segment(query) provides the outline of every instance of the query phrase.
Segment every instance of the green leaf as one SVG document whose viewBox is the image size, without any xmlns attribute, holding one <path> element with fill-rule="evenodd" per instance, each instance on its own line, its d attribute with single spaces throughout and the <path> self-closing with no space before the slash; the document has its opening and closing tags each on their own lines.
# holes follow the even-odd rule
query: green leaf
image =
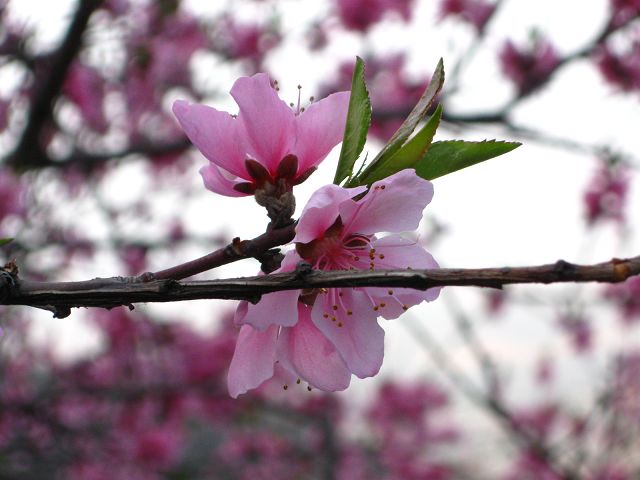
<svg viewBox="0 0 640 480">
<path fill-rule="evenodd" d="M 444 80 L 444 73 L 443 60 L 440 59 L 432 76 L 428 86 L 420 99 L 403 123 L 383 148 L 373 160 L 369 166 L 368 170 L 372 170 L 378 162 L 384 162 L 395 154 L 404 144 L 427 113 L 437 95 L 443 86 Z M 363 172 L 366 176 L 367 171 Z"/>
<path fill-rule="evenodd" d="M 356 61 L 354 69 L 346 125 L 337 168 L 334 180 L 334 184 L 339 184 L 346 178 L 352 175 L 354 165 L 365 145 L 367 134 L 371 121 L 371 104 L 365 81 L 365 67 L 364 62 L 360 57 L 356 57 Z"/>
<path fill-rule="evenodd" d="M 13 241 L 15 239 L 11 238 L 0 238 L 0 247 L 1 247 Z"/>
<path fill-rule="evenodd" d="M 394 155 L 387 159 L 380 161 L 355 179 L 348 185 L 351 186 L 369 184 L 392 175 L 406 168 L 414 168 L 417 162 L 424 157 L 430 146 L 441 119 L 442 113 L 442 109 L 439 104 L 433 114 L 426 123 L 416 135 L 405 143 Z"/>
<path fill-rule="evenodd" d="M 485 161 L 511 151 L 520 146 L 520 142 L 507 142 L 494 140 L 478 142 L 471 142 L 455 140 L 436 142 L 432 144 L 426 154 L 416 165 L 416 173 L 423 178 L 431 180 Z"/>
</svg>

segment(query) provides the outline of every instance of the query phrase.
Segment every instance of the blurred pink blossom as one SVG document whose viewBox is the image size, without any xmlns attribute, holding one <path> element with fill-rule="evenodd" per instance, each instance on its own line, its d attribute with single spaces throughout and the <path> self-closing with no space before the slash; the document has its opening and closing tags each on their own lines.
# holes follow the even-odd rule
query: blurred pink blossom
<svg viewBox="0 0 640 480">
<path fill-rule="evenodd" d="M 82 116 L 83 121 L 93 130 L 100 133 L 104 133 L 109 129 L 109 124 L 104 114 L 104 110 L 105 82 L 101 75 L 92 67 L 77 62 L 72 65 L 69 71 L 63 87 L 63 92 L 68 98 L 73 103 L 77 106 Z"/>
<path fill-rule="evenodd" d="M 551 75 L 560 63 L 560 58 L 554 46 L 548 40 L 538 36 L 532 43 L 524 47 L 515 45 L 511 40 L 507 40 L 502 46 L 499 56 L 503 73 L 515 84 L 519 96 L 525 96 L 544 85 L 549 79 Z"/>
<path fill-rule="evenodd" d="M 592 225 L 601 220 L 613 220 L 619 223 L 624 223 L 626 203 L 629 188 L 630 172 L 624 164 L 604 157 L 600 162 L 584 194 L 583 199 L 586 211 L 587 224 Z"/>
<path fill-rule="evenodd" d="M 496 4 L 488 2 L 484 0 L 442 0 L 440 4 L 440 14 L 441 18 L 449 16 L 457 16 L 462 20 L 470 24 L 479 32 L 483 31 L 487 23 L 493 14 L 496 8 Z"/>
<path fill-rule="evenodd" d="M 400 15 L 400 17 L 406 21 L 411 20 L 413 0 L 335 0 L 338 15 L 343 25 L 349 29 L 363 32 L 367 30 L 382 19 L 389 12 L 394 12 Z"/>
<path fill-rule="evenodd" d="M 194 17 L 181 13 L 177 13 L 164 19 L 161 30 L 148 40 L 146 53 L 149 57 L 146 64 L 147 77 L 150 84 L 156 86 L 191 86 L 191 74 L 189 68 L 191 56 L 198 50 L 208 46 L 208 39 L 200 24 Z"/>
<path fill-rule="evenodd" d="M 623 53 L 615 53 L 609 46 L 605 45 L 598 48 L 595 56 L 599 69 L 605 80 L 623 91 L 640 91 L 640 40 L 635 40 L 627 51 Z"/>
<path fill-rule="evenodd" d="M 6 169 L 0 168 L 0 222 L 6 217 L 10 215 L 24 215 L 26 211 L 25 199 L 26 191 L 25 187 L 21 179 Z"/>
<path fill-rule="evenodd" d="M 582 353 L 590 350 L 593 345 L 593 333 L 590 322 L 585 317 L 568 314 L 560 317 L 559 322 L 560 326 L 569 336 L 572 346 L 577 352 Z"/>
<path fill-rule="evenodd" d="M 179 100 L 174 103 L 173 111 L 187 136 L 211 163 L 200 170 L 206 187 L 213 192 L 229 196 L 242 196 L 252 194 L 259 190 L 284 183 L 286 189 L 298 184 L 309 176 L 342 138 L 345 124 L 349 98 L 349 92 L 339 92 L 312 104 L 307 109 L 299 108 L 294 110 L 279 98 L 267 75 L 263 73 L 248 77 L 243 77 L 237 80 L 231 90 L 231 94 L 238 104 L 240 111 L 236 116 L 208 106 Z"/>
<path fill-rule="evenodd" d="M 631 352 L 620 355 L 615 366 L 614 379 L 614 384 L 612 394 L 612 403 L 615 410 L 620 413 L 625 415 L 636 425 L 640 425 L 640 351 L 631 351 Z"/>
<path fill-rule="evenodd" d="M 607 286 L 605 292 L 605 298 L 613 303 L 621 313 L 623 321 L 628 324 L 640 321 L 640 277 L 636 277 L 628 278 L 625 282 Z"/>
<path fill-rule="evenodd" d="M 611 14 L 611 28 L 617 28 L 630 21 L 631 20 L 640 16 L 640 0 L 610 0 Z"/>
<path fill-rule="evenodd" d="M 277 31 L 271 26 L 264 26 L 260 24 L 241 23 L 230 17 L 225 17 L 218 28 L 216 41 L 213 46 L 214 50 L 218 51 L 228 58 L 233 59 L 247 60 L 251 63 L 254 70 L 261 68 L 262 63 L 266 54 L 272 49 L 277 46 L 280 41 L 280 37 Z"/>
</svg>

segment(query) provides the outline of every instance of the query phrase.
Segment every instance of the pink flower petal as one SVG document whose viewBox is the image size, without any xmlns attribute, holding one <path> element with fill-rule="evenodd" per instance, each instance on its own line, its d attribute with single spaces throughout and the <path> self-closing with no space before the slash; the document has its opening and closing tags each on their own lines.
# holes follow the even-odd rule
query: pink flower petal
<svg viewBox="0 0 640 480">
<path fill-rule="evenodd" d="M 267 74 L 262 73 L 249 77 L 241 77 L 234 84 L 231 90 L 231 94 L 239 106 L 240 112 L 237 120 L 244 132 L 247 142 L 246 146 L 253 158 L 258 161 L 269 170 L 271 174 L 275 174 L 277 167 L 284 156 L 290 153 L 295 141 L 295 115 L 291 108 L 278 97 L 277 93 L 272 87 Z"/>
<path fill-rule="evenodd" d="M 356 203 L 344 202 L 340 207 L 340 215 L 345 226 L 345 233 L 374 234 L 378 232 L 403 232 L 417 229 L 425 207 L 431 200 L 433 196 L 433 187 L 431 183 L 417 176 L 413 169 L 405 169 L 389 177 L 374 183 L 368 193 Z"/>
<path fill-rule="evenodd" d="M 379 371 L 383 360 L 384 352 L 384 330 L 377 324 L 377 315 L 370 300 L 364 293 L 350 289 L 329 289 L 327 293 L 318 296 L 312 310 L 312 319 L 317 328 L 331 341 L 351 372 L 361 378 L 373 376 Z"/>
<path fill-rule="evenodd" d="M 243 317 L 236 316 L 236 323 L 244 325 L 248 324 L 257 329 L 262 331 L 274 325 L 279 325 L 287 327 L 295 326 L 298 321 L 297 303 L 300 292 L 299 290 L 289 290 L 263 295 L 262 299 L 256 304 L 248 304 L 246 313 Z"/>
<path fill-rule="evenodd" d="M 415 242 L 396 235 L 391 235 L 381 239 L 377 239 L 372 242 L 372 246 L 375 250 L 375 269 L 404 269 L 408 267 L 416 269 L 438 268 L 438 265 L 431 255 L 421 246 Z M 366 288 L 366 292 L 373 297 L 379 307 L 378 313 L 386 319 L 396 318 L 406 311 L 406 307 L 410 307 L 425 301 L 434 301 L 438 296 L 442 288 L 432 288 L 425 291 L 406 288 Z"/>
<path fill-rule="evenodd" d="M 278 325 L 286 327 L 293 327 L 298 322 L 298 298 L 300 294 L 300 290 L 287 290 L 263 295 L 260 301 L 256 305 L 245 302 L 241 302 L 238 307 L 234 320 L 236 324 L 241 325 L 248 324 L 259 330 L 264 330 L 272 325 Z M 301 260 L 295 251 L 288 251 L 281 264 L 280 268 L 273 272 L 274 273 L 293 271 Z"/>
<path fill-rule="evenodd" d="M 284 367 L 297 373 L 297 375 L 311 386 L 326 391 L 337 391 L 346 389 L 349 385 L 351 377 L 351 373 L 334 347 L 316 327 L 311 320 L 310 313 L 310 308 L 305 305 L 299 304 L 299 321 L 295 327 L 282 330 L 278 343 L 278 359 Z"/>
<path fill-rule="evenodd" d="M 310 198 L 301 215 L 296 228 L 296 235 L 292 242 L 307 243 L 315 239 L 321 238 L 325 232 L 337 219 L 342 202 L 347 202 L 352 203 L 351 198 L 366 190 L 365 186 L 358 187 L 347 189 L 334 185 L 326 185 L 317 190 Z"/>
<path fill-rule="evenodd" d="M 237 181 L 229 180 L 216 165 L 210 163 L 203 167 L 199 171 L 203 179 L 205 187 L 211 191 L 222 195 L 236 197 L 247 196 L 247 194 L 238 191 L 233 188 Z"/>
<path fill-rule="evenodd" d="M 243 326 L 240 331 L 235 350 L 230 366 L 228 376 L 228 387 L 230 395 L 235 398 L 251 389 L 255 388 L 273 376 L 276 356 L 276 343 L 278 331 L 278 327 L 274 326 L 262 332 L 256 330 L 249 326 Z"/>
<path fill-rule="evenodd" d="M 338 92 L 310 105 L 307 109 L 296 118 L 297 142 L 294 149 L 299 161 L 298 173 L 304 172 L 309 168 L 317 166 L 342 139 L 344 132 L 350 92 Z"/>
<path fill-rule="evenodd" d="M 179 100 L 173 103 L 173 112 L 187 136 L 207 159 L 231 173 L 246 180 L 250 178 L 244 166 L 245 153 L 241 147 L 238 137 L 238 121 L 226 112 L 221 112 L 209 106 L 198 104 L 193 104 L 183 100 Z"/>
</svg>

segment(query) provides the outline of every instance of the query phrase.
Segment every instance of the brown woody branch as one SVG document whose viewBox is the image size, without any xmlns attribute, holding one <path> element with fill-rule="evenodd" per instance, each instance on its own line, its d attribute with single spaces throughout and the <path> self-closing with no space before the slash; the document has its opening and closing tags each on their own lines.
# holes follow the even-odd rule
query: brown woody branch
<svg viewBox="0 0 640 480">
<path fill-rule="evenodd" d="M 294 272 L 240 278 L 203 281 L 180 282 L 173 279 L 143 281 L 137 277 L 123 277 L 101 278 L 77 282 L 37 282 L 21 280 L 6 272 L 0 276 L 0 300 L 5 304 L 33 306 L 50 310 L 58 317 L 67 316 L 71 307 L 100 307 L 109 308 L 143 302 L 169 302 L 202 299 L 231 299 L 257 302 L 263 294 L 285 290 L 342 287 L 404 287 L 424 290 L 429 288 L 445 286 L 468 286 L 498 288 L 511 284 L 586 282 L 616 283 L 640 274 L 640 256 L 627 259 L 613 259 L 607 262 L 591 265 L 576 265 L 561 260 L 553 264 L 529 267 L 514 267 L 471 269 L 451 269 L 355 271 L 316 271 L 303 264 Z"/>
<path fill-rule="evenodd" d="M 78 6 L 65 37 L 61 45 L 52 57 L 50 69 L 46 72 L 46 79 L 41 75 L 27 115 L 28 121 L 16 148 L 8 159 L 8 164 L 19 169 L 39 168 L 48 162 L 41 143 L 41 131 L 51 117 L 52 105 L 59 94 L 64 83 L 67 73 L 83 44 L 82 39 L 92 14 L 99 7 L 103 0 L 83 0 L 78 2 Z"/>
</svg>

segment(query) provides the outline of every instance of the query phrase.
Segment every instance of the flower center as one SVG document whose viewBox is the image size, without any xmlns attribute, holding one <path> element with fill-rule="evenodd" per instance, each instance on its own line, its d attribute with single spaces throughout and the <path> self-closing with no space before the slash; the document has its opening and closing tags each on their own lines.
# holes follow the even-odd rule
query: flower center
<svg viewBox="0 0 640 480">
<path fill-rule="evenodd" d="M 366 256 L 371 240 L 370 236 L 359 234 L 351 234 L 345 237 L 343 232 L 344 228 L 341 218 L 339 216 L 330 228 L 326 230 L 323 236 L 308 243 L 296 243 L 296 252 L 306 261 L 310 263 L 314 269 L 327 270 L 343 270 L 354 269 L 356 264 L 360 261 L 360 255 Z"/>
</svg>

